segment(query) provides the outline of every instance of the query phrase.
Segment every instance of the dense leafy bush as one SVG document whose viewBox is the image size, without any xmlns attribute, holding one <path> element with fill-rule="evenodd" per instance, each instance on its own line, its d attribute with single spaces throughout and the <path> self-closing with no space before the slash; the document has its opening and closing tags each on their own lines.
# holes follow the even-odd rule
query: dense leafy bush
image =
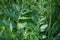
<svg viewBox="0 0 60 40">
<path fill-rule="evenodd" d="M 60 34 L 59 36 L 60 30 L 60 0 L 0 0 L 0 40 L 59 40 L 60 36 L 59 38 Z"/>
</svg>

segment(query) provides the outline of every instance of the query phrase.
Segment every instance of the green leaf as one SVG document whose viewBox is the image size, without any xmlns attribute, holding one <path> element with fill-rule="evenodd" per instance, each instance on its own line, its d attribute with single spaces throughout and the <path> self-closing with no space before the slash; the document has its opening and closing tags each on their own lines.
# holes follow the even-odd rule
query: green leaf
<svg viewBox="0 0 60 40">
<path fill-rule="evenodd" d="M 19 19 L 18 18 L 18 17 L 13 11 L 9 10 L 4 10 L 4 14 L 10 18 L 14 19 L 15 20 Z"/>
</svg>

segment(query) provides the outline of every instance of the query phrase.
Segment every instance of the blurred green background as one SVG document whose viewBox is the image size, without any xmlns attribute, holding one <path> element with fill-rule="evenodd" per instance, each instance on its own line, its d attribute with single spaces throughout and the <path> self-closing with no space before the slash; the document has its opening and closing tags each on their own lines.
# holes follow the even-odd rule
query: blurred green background
<svg viewBox="0 0 60 40">
<path fill-rule="evenodd" d="M 0 0 L 0 40 L 60 40 L 60 0 Z"/>
</svg>

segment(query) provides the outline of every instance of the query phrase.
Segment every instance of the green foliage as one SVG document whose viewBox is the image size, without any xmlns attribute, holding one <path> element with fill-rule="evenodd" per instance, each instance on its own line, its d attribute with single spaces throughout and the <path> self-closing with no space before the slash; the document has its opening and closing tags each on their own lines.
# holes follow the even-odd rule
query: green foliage
<svg viewBox="0 0 60 40">
<path fill-rule="evenodd" d="M 0 0 L 0 40 L 57 40 L 58 39 L 59 40 L 60 36 L 59 34 L 60 32 L 60 0 Z"/>
</svg>

